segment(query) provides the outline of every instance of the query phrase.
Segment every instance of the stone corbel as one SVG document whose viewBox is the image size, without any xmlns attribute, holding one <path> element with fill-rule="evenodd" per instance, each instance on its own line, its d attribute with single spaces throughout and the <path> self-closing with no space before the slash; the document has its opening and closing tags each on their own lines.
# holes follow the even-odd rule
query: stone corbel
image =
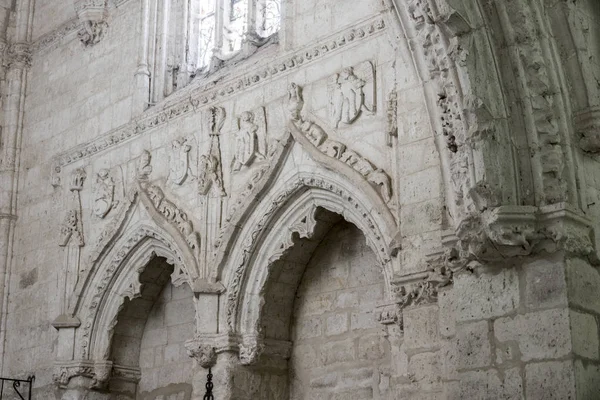
<svg viewBox="0 0 600 400">
<path fill-rule="evenodd" d="M 579 143 L 582 150 L 593 153 L 600 153 L 600 106 L 595 107 L 591 107 L 577 113 L 574 118 L 575 130 L 578 135 L 579 135 L 580 139 Z"/>
<path fill-rule="evenodd" d="M 541 207 L 525 206 L 501 206 L 487 210 L 480 214 L 468 216 L 459 226 L 454 235 L 447 236 L 442 248 L 429 255 L 428 265 L 444 268 L 454 273 L 464 269 L 471 269 L 482 262 L 496 262 L 515 257 L 531 255 L 543 251 L 551 253 L 562 251 L 569 255 L 586 258 L 593 264 L 600 263 L 592 222 L 579 211 L 564 202 Z"/>
<path fill-rule="evenodd" d="M 83 385 L 87 389 L 101 389 L 105 388 L 111 376 L 113 366 L 111 361 L 107 361 L 95 362 L 91 360 L 73 360 L 71 361 L 61 361 L 55 363 L 55 371 L 53 375 L 54 382 L 61 388 L 66 388 L 70 386 L 70 382 L 75 378 L 84 378 L 78 385 Z"/>
<path fill-rule="evenodd" d="M 108 15 L 107 0 L 75 0 L 75 10 L 78 17 L 82 24 L 82 28 L 78 32 L 78 36 L 83 45 L 86 47 L 92 46 L 98 43 L 104 36 L 108 27 L 106 20 Z"/>
</svg>

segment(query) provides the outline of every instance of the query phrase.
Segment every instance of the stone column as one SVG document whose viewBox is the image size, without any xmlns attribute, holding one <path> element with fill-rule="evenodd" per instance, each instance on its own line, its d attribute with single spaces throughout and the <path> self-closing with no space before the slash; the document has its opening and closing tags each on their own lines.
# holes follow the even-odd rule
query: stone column
<svg viewBox="0 0 600 400">
<path fill-rule="evenodd" d="M 150 100 L 150 73 L 148 61 L 148 52 L 150 36 L 149 35 L 150 14 L 149 5 L 149 0 L 141 0 L 141 28 L 139 33 L 140 37 L 139 42 L 139 56 L 138 67 L 135 73 L 135 91 L 132 102 L 133 113 L 131 114 L 136 115 L 142 113 L 147 107 Z"/>
<path fill-rule="evenodd" d="M 13 253 L 13 243 L 14 227 L 17 216 L 16 198 L 23 117 L 23 107 L 26 85 L 27 70 L 31 62 L 31 53 L 28 42 L 30 38 L 30 27 L 33 5 L 32 0 L 25 0 L 17 2 L 17 14 L 16 29 L 13 43 L 9 46 L 5 63 L 9 67 L 6 74 L 5 101 L 3 105 L 4 123 L 1 134 L 0 151 L 0 244 L 0 288 L 0 361 L 3 368 L 5 336 L 6 332 L 7 296 L 8 292 L 6 288 L 10 281 L 11 262 Z M 5 43 L 5 29 L 8 22 L 5 17 L 0 24 L 0 42 Z"/>
</svg>

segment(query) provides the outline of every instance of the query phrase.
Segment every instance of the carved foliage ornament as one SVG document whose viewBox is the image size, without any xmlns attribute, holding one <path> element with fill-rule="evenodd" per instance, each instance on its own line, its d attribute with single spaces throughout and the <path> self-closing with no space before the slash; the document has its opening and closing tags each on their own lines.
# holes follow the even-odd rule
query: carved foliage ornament
<svg viewBox="0 0 600 400">
<path fill-rule="evenodd" d="M 204 368 L 209 368 L 214 366 L 216 362 L 217 357 L 216 350 L 214 346 L 210 344 L 202 344 L 198 339 L 193 339 L 185 343 L 186 351 L 187 349 L 188 356 L 194 358 L 199 365 Z"/>
</svg>

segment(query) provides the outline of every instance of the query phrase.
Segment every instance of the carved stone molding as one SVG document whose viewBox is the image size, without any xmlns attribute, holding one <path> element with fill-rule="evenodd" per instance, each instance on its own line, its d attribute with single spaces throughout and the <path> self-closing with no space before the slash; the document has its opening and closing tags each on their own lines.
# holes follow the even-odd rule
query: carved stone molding
<svg viewBox="0 0 600 400">
<path fill-rule="evenodd" d="M 288 90 L 288 103 L 289 117 L 294 127 L 304 135 L 312 145 L 324 154 L 349 166 L 363 177 L 370 184 L 374 186 L 383 200 L 387 203 L 391 201 L 392 197 L 392 189 L 390 177 L 386 172 L 379 168 L 375 167 L 373 163 L 361 156 L 356 152 L 350 149 L 343 143 L 330 139 L 322 127 L 301 116 L 301 112 L 304 106 L 304 102 L 302 92 L 302 88 L 294 83 L 290 83 Z M 292 134 L 297 141 L 298 139 L 293 129 Z"/>
<path fill-rule="evenodd" d="M 402 308 L 399 303 L 392 303 L 379 306 L 376 312 L 376 317 L 377 321 L 383 325 L 397 325 L 402 332 L 403 328 L 403 323 Z"/>
<path fill-rule="evenodd" d="M 391 147 L 393 143 L 393 138 L 398 136 L 398 95 L 395 89 L 389 93 L 387 100 L 386 111 L 386 144 Z"/>
<path fill-rule="evenodd" d="M 580 146 L 584 151 L 594 153 L 600 153 L 600 107 L 591 107 L 577 113 L 574 120 L 576 133 L 580 136 L 579 142 Z"/>
<path fill-rule="evenodd" d="M 117 365 L 113 365 L 112 370 L 111 378 L 129 382 L 134 383 L 138 383 L 141 378 L 141 372 L 140 368 L 136 367 Z"/>
<path fill-rule="evenodd" d="M 8 47 L 7 51 L 7 55 L 6 64 L 9 68 L 22 69 L 29 68 L 31 65 L 32 52 L 31 51 L 31 45 L 28 43 L 13 43 Z"/>
<path fill-rule="evenodd" d="M 214 346 L 210 344 L 203 344 L 199 339 L 193 339 L 186 342 L 185 345 L 187 352 L 190 357 L 194 358 L 199 365 L 204 368 L 209 368 L 214 366 L 216 362 L 217 356 L 216 350 Z"/>
<path fill-rule="evenodd" d="M 89 157 L 99 152 L 118 145 L 129 139 L 136 137 L 183 115 L 193 112 L 197 112 L 199 108 L 214 104 L 264 82 L 273 79 L 282 78 L 304 65 L 314 62 L 329 54 L 343 49 L 354 43 L 360 42 L 384 31 L 386 27 L 383 19 L 379 16 L 360 25 L 335 34 L 312 46 L 299 50 L 293 54 L 285 56 L 273 62 L 263 65 L 248 73 L 217 84 L 202 80 L 192 81 L 188 86 L 169 97 L 169 104 L 162 107 L 153 107 L 146 112 L 138 119 L 114 129 L 103 135 L 89 142 L 74 147 L 55 157 L 53 163 L 53 168 L 61 168 L 83 158 Z"/>
<path fill-rule="evenodd" d="M 437 250 L 430 255 L 428 262 L 431 268 L 444 269 L 454 273 L 466 269 L 470 269 L 485 262 L 496 262 L 510 258 L 531 255 L 543 251 L 551 253 L 561 251 L 568 255 L 585 258 L 595 265 L 600 263 L 596 246 L 593 223 L 580 212 L 563 203 L 543 207 L 521 206 L 503 206 L 488 210 L 463 221 L 455 236 L 446 241 L 444 249 Z"/>
<path fill-rule="evenodd" d="M 75 10 L 78 17 L 82 24 L 81 28 L 78 32 L 78 37 L 82 44 L 86 47 L 92 46 L 101 41 L 105 34 L 109 24 L 104 20 L 107 18 L 108 10 L 108 0 L 75 0 Z"/>
<path fill-rule="evenodd" d="M 113 366 L 111 361 L 76 360 L 72 361 L 60 362 L 55 363 L 53 378 L 54 382 L 60 387 L 66 388 L 72 378 L 79 377 L 90 378 L 88 389 L 101 389 L 105 387 L 110 378 Z"/>
</svg>

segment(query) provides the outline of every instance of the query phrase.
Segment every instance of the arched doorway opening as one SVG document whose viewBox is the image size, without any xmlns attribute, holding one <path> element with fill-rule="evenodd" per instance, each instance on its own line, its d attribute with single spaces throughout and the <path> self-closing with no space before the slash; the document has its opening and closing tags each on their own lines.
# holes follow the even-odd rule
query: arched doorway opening
<svg viewBox="0 0 600 400">
<path fill-rule="evenodd" d="M 269 266 L 269 274 L 264 287 L 258 330 L 265 341 L 265 354 L 256 365 L 249 368 L 261 376 L 263 382 L 249 398 L 278 399 L 330 398 L 333 394 L 347 393 L 350 398 L 376 398 L 383 394 L 379 386 L 381 369 L 390 363 L 389 344 L 378 326 L 374 313 L 376 308 L 384 299 L 385 282 L 381 265 L 372 249 L 368 246 L 361 230 L 338 214 L 319 207 L 314 212 L 314 222 L 300 220 L 308 226 L 308 232 L 292 234 L 293 245 Z M 290 343 L 286 364 L 274 364 L 269 347 L 282 342 Z"/>
<path fill-rule="evenodd" d="M 153 257 L 139 276 L 140 286 L 139 295 L 126 298 L 122 308 L 118 314 L 110 351 L 110 358 L 113 363 L 113 372 L 109 385 L 110 393 L 125 398 L 149 400 L 159 399 L 186 400 L 191 398 L 192 384 L 193 360 L 187 356 L 184 341 L 193 336 L 195 324 L 195 312 L 192 292 L 188 285 L 174 286 L 170 279 L 174 269 L 163 257 Z"/>
</svg>

